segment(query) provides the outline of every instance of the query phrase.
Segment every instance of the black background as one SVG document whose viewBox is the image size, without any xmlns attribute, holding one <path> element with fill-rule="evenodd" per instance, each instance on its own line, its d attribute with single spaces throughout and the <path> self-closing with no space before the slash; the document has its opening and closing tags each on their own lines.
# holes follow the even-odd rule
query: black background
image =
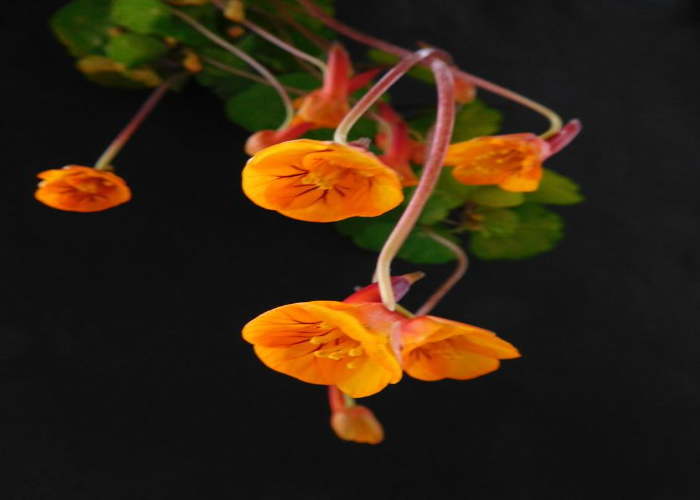
<svg viewBox="0 0 700 500">
<path fill-rule="evenodd" d="M 698 139 L 699 9 L 689 0 L 493 1 L 425 0 L 339 1 L 338 17 L 364 30 L 408 46 L 420 38 L 449 50 L 462 67 L 549 104 L 566 118 L 580 117 L 586 129 L 579 139 L 548 165 L 581 182 L 588 202 L 561 210 L 568 224 L 567 237 L 554 252 L 520 263 L 475 263 L 468 276 L 434 313 L 491 329 L 520 348 L 524 358 L 506 362 L 498 372 L 473 381 L 426 383 L 408 379 L 367 400 L 388 429 L 386 443 L 373 447 L 339 442 L 330 430 L 324 390 L 267 370 L 240 338 L 240 326 L 260 312 L 283 303 L 317 299 L 340 299 L 370 278 L 374 255 L 354 247 L 330 227 L 292 221 L 250 204 L 238 187 L 245 135 L 225 119 L 220 102 L 204 90 L 193 88 L 166 100 L 115 162 L 135 193 L 132 203 L 96 215 L 53 211 L 33 200 L 36 172 L 69 164 L 91 164 L 144 98 L 144 93 L 100 88 L 84 80 L 45 25 L 62 1 L 4 2 L 0 20 L 3 58 L 2 209 L 0 352 L 3 483 L 10 499 L 435 498 L 510 499 L 700 499 L 698 410 L 700 405 L 698 282 Z M 506 131 L 541 131 L 546 125 L 537 115 L 482 94 L 507 114 Z M 431 276 L 415 287 L 407 305 L 417 305 L 449 270 L 445 267 L 422 266 Z M 428 102 L 432 91 L 405 83 L 398 92 L 406 105 Z M 397 272 L 417 269 L 400 262 Z"/>
</svg>

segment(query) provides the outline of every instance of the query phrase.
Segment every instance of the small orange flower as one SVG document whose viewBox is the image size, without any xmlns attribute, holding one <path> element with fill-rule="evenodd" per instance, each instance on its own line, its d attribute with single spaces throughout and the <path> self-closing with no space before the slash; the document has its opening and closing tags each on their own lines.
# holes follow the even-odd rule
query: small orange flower
<svg viewBox="0 0 700 500">
<path fill-rule="evenodd" d="M 404 322 L 401 334 L 403 366 L 406 373 L 415 378 L 427 381 L 434 381 L 446 378 L 461 380 L 471 379 L 495 371 L 500 365 L 500 359 L 511 359 L 521 356 L 516 348 L 507 342 L 496 337 L 493 332 L 466 324 L 431 316 L 420 316 Z"/>
<path fill-rule="evenodd" d="M 377 74 L 379 70 L 370 70 L 351 78 L 352 68 L 348 54 L 341 46 L 336 44 L 330 50 L 327 63 L 327 69 L 324 75 L 323 86 L 296 100 L 294 104 L 297 109 L 297 113 L 294 119 L 294 123 L 311 123 L 320 128 L 336 128 L 350 109 L 348 98 L 352 93 L 368 84 Z"/>
<path fill-rule="evenodd" d="M 243 192 L 256 204 L 295 219 L 313 222 L 332 222 L 355 216 L 372 217 L 386 212 L 398 206 L 403 200 L 403 194 L 398 176 L 394 171 L 382 163 L 372 154 L 360 148 L 306 139 L 300 139 L 275 145 L 260 151 L 249 160 L 243 171 Z"/>
<path fill-rule="evenodd" d="M 454 74 L 455 77 L 454 80 L 456 101 L 459 103 L 464 104 L 468 103 L 474 100 L 476 96 L 476 88 L 473 83 L 457 73 Z"/>
<path fill-rule="evenodd" d="M 83 166 L 70 165 L 60 169 L 49 170 L 39 173 L 38 177 L 42 179 L 35 194 L 36 199 L 50 207 L 66 211 L 83 212 L 93 212 L 105 210 L 129 201 L 131 197 L 131 191 L 124 180 L 113 173 Z"/>
<path fill-rule="evenodd" d="M 506 191 L 525 192 L 537 190 L 542 174 L 542 163 L 550 154 L 550 148 L 547 142 L 531 133 L 522 133 L 506 135 L 481 137 L 449 145 L 444 165 L 455 167 L 453 175 L 459 182 L 469 185 L 497 185 Z"/>
<path fill-rule="evenodd" d="M 331 426 L 338 437 L 344 440 L 360 443 L 377 444 L 384 440 L 384 431 L 382 426 L 369 408 L 361 405 L 355 405 L 333 412 L 331 418 Z"/>
<path fill-rule="evenodd" d="M 308 383 L 337 386 L 341 391 L 353 397 L 365 397 L 379 392 L 390 383 L 396 383 L 402 378 L 402 371 L 390 345 L 389 333 L 399 326 L 403 318 L 396 313 L 390 312 L 381 304 L 349 304 L 333 301 L 313 301 L 282 306 L 266 312 L 249 322 L 243 329 L 243 338 L 252 344 L 258 357 L 270 368 Z"/>
</svg>

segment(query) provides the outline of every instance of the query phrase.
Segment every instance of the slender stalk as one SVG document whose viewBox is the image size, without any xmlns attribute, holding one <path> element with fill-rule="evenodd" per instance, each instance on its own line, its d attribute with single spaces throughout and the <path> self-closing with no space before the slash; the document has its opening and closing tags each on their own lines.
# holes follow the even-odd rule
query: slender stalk
<svg viewBox="0 0 700 500">
<path fill-rule="evenodd" d="M 213 42 L 237 56 L 253 68 L 276 90 L 282 101 L 284 106 L 286 115 L 285 119 L 278 129 L 281 130 L 287 127 L 293 118 L 294 114 L 293 106 L 289 96 L 284 88 L 273 74 L 268 69 L 242 50 L 214 33 L 190 16 L 182 12 L 175 9 L 171 9 L 173 13 Z"/>
<path fill-rule="evenodd" d="M 417 316 L 427 315 L 465 274 L 468 268 L 468 258 L 466 253 L 459 245 L 427 228 L 423 230 L 430 238 L 442 245 L 456 255 L 457 259 L 457 264 L 452 274 L 445 281 L 429 298 L 416 312 Z"/>
<path fill-rule="evenodd" d="M 416 315 L 410 311 L 399 304 L 397 304 L 395 310 L 404 316 L 408 318 L 412 318 Z"/>
<path fill-rule="evenodd" d="M 411 53 L 410 51 L 358 31 L 327 14 L 322 10 L 311 0 L 297 0 L 310 14 L 318 19 L 332 29 L 352 39 L 364 44 L 401 57 L 405 57 Z"/>
<path fill-rule="evenodd" d="M 540 137 L 545 139 L 557 133 L 562 127 L 562 121 L 557 113 L 543 105 L 522 95 L 491 82 L 484 79 L 458 69 L 454 69 L 455 73 L 478 87 L 522 105 L 540 114 L 549 120 L 550 126 Z"/>
<path fill-rule="evenodd" d="M 231 66 L 214 59 L 207 56 L 199 56 L 206 63 L 217 68 L 240 77 L 248 79 L 255 82 L 270 86 L 269 82 L 263 78 Z M 308 92 L 294 87 L 283 85 L 282 86 L 289 94 L 302 95 Z"/>
<path fill-rule="evenodd" d="M 97 170 L 109 170 L 111 163 L 123 147 L 143 122 L 150 114 L 166 93 L 178 81 L 185 75 L 178 75 L 167 80 L 153 91 L 137 112 L 101 155 L 93 166 Z"/>
<path fill-rule="evenodd" d="M 540 136 L 544 139 L 553 136 L 562 126 L 562 120 L 554 111 L 535 101 L 484 79 L 453 67 L 455 76 L 462 78 L 483 89 L 518 103 L 540 114 L 549 120 L 551 126 Z M 411 51 L 358 31 L 330 16 L 316 6 L 312 0 L 297 0 L 309 13 L 334 30 L 360 43 L 400 57 L 406 57 Z"/>
<path fill-rule="evenodd" d="M 329 385 L 328 388 L 329 405 L 332 413 L 334 413 L 356 405 L 354 398 L 342 392 L 338 387 L 333 385 Z"/>
<path fill-rule="evenodd" d="M 434 133 L 430 141 L 427 153 L 427 157 L 419 183 L 407 207 L 382 248 L 378 259 L 375 273 L 379 286 L 382 301 L 389 310 L 394 310 L 396 306 L 395 298 L 391 284 L 391 275 L 390 271 L 391 263 L 415 225 L 438 180 L 453 131 L 455 115 L 455 89 L 453 75 L 448 65 L 440 59 L 431 59 L 431 68 L 435 76 L 438 94 L 437 116 Z"/>
<path fill-rule="evenodd" d="M 269 12 L 254 5 L 247 5 L 245 9 L 253 11 L 267 18 L 272 21 L 278 20 L 292 27 L 320 49 L 326 53 L 330 48 L 330 43 L 322 37 L 310 31 L 291 17 L 287 11 L 289 6 L 288 4 L 275 1 L 273 6 L 277 8 L 278 16 L 273 16 Z"/>
<path fill-rule="evenodd" d="M 333 141 L 339 144 L 347 144 L 347 137 L 351 129 L 360 117 L 399 79 L 416 64 L 425 59 L 431 56 L 436 52 L 432 49 L 421 49 L 407 56 L 391 69 L 361 98 L 345 116 L 335 131 Z"/>
<path fill-rule="evenodd" d="M 317 58 L 301 50 L 286 42 L 254 23 L 248 20 L 243 20 L 241 23 L 255 33 L 293 55 L 314 65 L 319 68 L 322 72 L 326 72 L 326 64 Z"/>
</svg>

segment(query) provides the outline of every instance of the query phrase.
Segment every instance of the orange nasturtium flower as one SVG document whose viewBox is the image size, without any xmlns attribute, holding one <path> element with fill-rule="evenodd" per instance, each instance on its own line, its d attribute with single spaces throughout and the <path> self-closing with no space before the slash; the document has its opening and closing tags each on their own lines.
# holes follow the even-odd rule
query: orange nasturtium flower
<svg viewBox="0 0 700 500">
<path fill-rule="evenodd" d="M 313 222 L 333 222 L 355 216 L 370 217 L 380 215 L 398 206 L 403 200 L 403 194 L 398 176 L 392 169 L 383 164 L 371 153 L 360 148 L 307 139 L 300 139 L 271 146 L 254 155 L 248 162 L 242 173 L 242 187 L 245 194 L 256 204 L 295 219 Z"/>
<path fill-rule="evenodd" d="M 520 133 L 507 135 L 478 137 L 474 139 L 449 145 L 444 165 L 454 166 L 453 175 L 459 182 L 469 185 L 497 185 L 505 190 L 515 192 L 527 192 L 537 190 L 543 173 L 542 162 L 551 155 L 550 146 L 546 141 L 531 133 Z"/>
<path fill-rule="evenodd" d="M 50 207 L 66 211 L 83 212 L 93 212 L 105 210 L 129 201 L 131 197 L 131 192 L 125 181 L 114 173 L 83 166 L 70 165 L 60 169 L 54 169 L 41 172 L 38 177 L 42 179 L 35 194 L 36 199 Z"/>
<path fill-rule="evenodd" d="M 397 383 L 402 378 L 402 370 L 390 344 L 390 333 L 400 326 L 402 318 L 399 314 L 388 311 L 382 304 L 376 303 L 351 304 L 333 301 L 313 301 L 287 305 L 276 308 L 262 314 L 248 323 L 243 330 L 243 338 L 252 344 L 258 357 L 270 368 L 308 383 L 337 386 L 341 391 L 352 397 L 364 397 L 377 393 L 389 384 Z"/>
<path fill-rule="evenodd" d="M 446 378 L 465 380 L 473 378 L 495 371 L 500 365 L 500 359 L 512 359 L 520 356 L 518 350 L 509 343 L 498 338 L 493 332 L 466 324 L 431 316 L 421 316 L 405 321 L 401 332 L 403 368 L 411 377 L 427 381 L 434 381 Z"/>
</svg>

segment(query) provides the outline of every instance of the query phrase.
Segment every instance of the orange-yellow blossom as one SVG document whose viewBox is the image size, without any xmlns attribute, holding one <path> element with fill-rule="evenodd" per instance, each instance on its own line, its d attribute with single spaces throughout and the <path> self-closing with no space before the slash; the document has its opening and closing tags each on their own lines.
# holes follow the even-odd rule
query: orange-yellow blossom
<svg viewBox="0 0 700 500">
<path fill-rule="evenodd" d="M 248 162 L 242 173 L 244 193 L 256 204 L 295 219 L 313 222 L 333 222 L 356 216 L 370 217 L 380 215 L 398 206 L 403 200 L 403 194 L 398 176 L 392 169 L 383 164 L 371 153 L 356 147 L 306 139 L 300 139 L 271 146 L 255 154 Z"/>
<path fill-rule="evenodd" d="M 412 377 L 427 381 L 434 381 L 446 378 L 461 380 L 471 379 L 495 371 L 500 365 L 500 359 L 512 359 L 520 356 L 518 350 L 509 343 L 497 337 L 493 332 L 466 324 L 431 316 L 419 316 L 404 322 L 401 333 L 403 368 Z"/>
<path fill-rule="evenodd" d="M 93 212 L 105 210 L 129 201 L 131 197 L 131 191 L 124 180 L 113 173 L 83 166 L 70 165 L 60 169 L 54 169 L 41 172 L 38 177 L 42 179 L 35 194 L 36 199 L 50 207 L 66 211 L 83 212 Z"/>
<path fill-rule="evenodd" d="M 486 136 L 449 145 L 444 165 L 454 166 L 453 175 L 459 182 L 469 185 L 497 185 L 506 191 L 525 192 L 537 190 L 542 176 L 542 162 L 551 155 L 550 146 L 546 141 L 531 133 L 514 134 L 495 136 Z"/>
<path fill-rule="evenodd" d="M 337 386 L 341 391 L 353 397 L 364 397 L 377 393 L 389 384 L 397 383 L 402 378 L 402 371 L 390 344 L 390 332 L 399 327 L 403 317 L 390 311 L 378 303 L 349 304 L 333 301 L 313 301 L 282 306 L 266 312 L 249 322 L 243 329 L 243 338 L 252 344 L 258 357 L 270 368 L 308 383 Z"/>
</svg>

